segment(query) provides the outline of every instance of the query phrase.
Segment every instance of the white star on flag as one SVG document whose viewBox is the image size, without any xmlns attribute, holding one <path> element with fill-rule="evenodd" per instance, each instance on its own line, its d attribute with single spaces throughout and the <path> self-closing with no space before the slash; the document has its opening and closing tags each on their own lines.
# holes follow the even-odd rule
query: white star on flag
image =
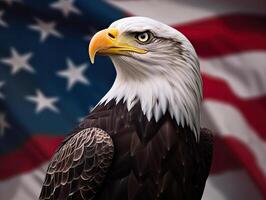
<svg viewBox="0 0 266 200">
<path fill-rule="evenodd" d="M 85 85 L 89 85 L 90 83 L 88 79 L 87 79 L 83 73 L 84 73 L 88 66 L 85 63 L 78 66 L 77 66 L 73 63 L 71 59 L 67 59 L 67 69 L 57 72 L 58 76 L 60 76 L 66 78 L 68 82 L 67 87 L 68 90 L 72 90 L 71 89 L 75 84 L 79 82 L 85 84 Z"/>
<path fill-rule="evenodd" d="M 29 101 L 36 103 L 37 106 L 35 111 L 36 113 L 40 113 L 42 111 L 46 109 L 53 111 L 57 113 L 60 111 L 58 109 L 54 104 L 60 99 L 56 97 L 48 97 L 44 95 L 41 91 L 42 90 L 38 90 L 40 89 L 36 90 L 36 96 L 28 96 L 25 98 Z"/>
<path fill-rule="evenodd" d="M 0 0 L 5 3 L 9 6 L 10 6 L 15 2 L 21 3 L 23 1 L 19 0 Z"/>
<path fill-rule="evenodd" d="M 0 113 L 0 136 L 3 136 L 4 134 L 4 132 L 6 128 L 10 128 L 10 126 L 8 122 L 7 122 L 5 118 L 5 114 L 4 113 Z"/>
<path fill-rule="evenodd" d="M 80 14 L 81 14 L 81 12 L 78 8 L 74 6 L 74 0 L 58 0 L 58 1 L 51 4 L 51 8 L 56 9 L 60 11 L 61 11 L 64 16 L 64 17 L 68 17 L 71 13 Z"/>
<path fill-rule="evenodd" d="M 4 11 L 2 10 L 0 10 L 0 26 L 5 27 L 9 26 L 8 25 L 2 18 L 4 14 Z"/>
<path fill-rule="evenodd" d="M 24 70 L 31 73 L 34 73 L 34 71 L 33 67 L 29 64 L 29 60 L 32 56 L 33 55 L 31 52 L 24 54 L 19 54 L 17 50 L 15 48 L 11 47 L 11 57 L 8 58 L 4 58 L 0 60 L 3 63 L 11 67 L 11 74 L 13 75 L 17 73 L 22 70 Z"/>
<path fill-rule="evenodd" d="M 39 19 L 35 19 L 37 23 L 36 25 L 30 25 L 29 28 L 36 31 L 40 32 L 40 41 L 43 42 L 47 39 L 49 35 L 55 36 L 56 37 L 61 38 L 63 37 L 62 34 L 55 29 L 56 25 L 56 23 L 52 21 L 50 22 L 46 22 Z"/>
<path fill-rule="evenodd" d="M 0 81 L 0 89 L 4 86 L 5 82 L 4 81 Z M 4 97 L 5 97 L 3 93 L 0 92 L 0 99 L 4 99 Z"/>
</svg>

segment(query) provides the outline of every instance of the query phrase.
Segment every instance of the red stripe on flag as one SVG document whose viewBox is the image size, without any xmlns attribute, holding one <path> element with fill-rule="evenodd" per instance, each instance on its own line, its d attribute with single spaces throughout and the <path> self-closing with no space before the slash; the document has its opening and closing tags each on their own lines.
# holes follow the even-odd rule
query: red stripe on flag
<svg viewBox="0 0 266 200">
<path fill-rule="evenodd" d="M 6 179 L 18 174 L 32 170 L 50 159 L 56 149 L 61 141 L 62 141 L 63 137 L 42 136 L 34 136 L 28 140 L 22 147 L 11 153 L 4 155 L 0 155 L 0 180 Z"/>
<path fill-rule="evenodd" d="M 203 79 L 204 97 L 204 98 L 209 99 L 213 99 L 228 103 L 232 105 L 238 109 L 244 116 L 245 118 L 249 123 L 251 127 L 253 127 L 260 136 L 262 138 L 266 141 L 266 128 L 265 124 L 266 112 L 266 97 L 260 97 L 246 100 L 238 97 L 233 92 L 227 84 L 227 83 L 222 80 L 213 78 L 213 77 L 204 74 L 202 75 Z"/>
<path fill-rule="evenodd" d="M 215 135 L 214 139 L 214 143 L 213 148 L 214 148 L 213 153 L 213 157 L 211 171 L 210 173 L 213 174 L 223 173 L 228 170 L 242 169 L 243 168 L 239 162 L 236 156 L 231 153 L 231 152 L 225 143 L 225 142 L 222 137 L 218 136 L 220 135 Z"/>
<path fill-rule="evenodd" d="M 266 49 L 266 28 L 265 24 L 266 20 L 266 16 L 261 16 L 238 14 L 239 15 L 234 15 L 218 16 L 190 23 L 183 25 L 178 25 L 172 26 L 180 31 L 191 41 L 195 48 L 199 56 L 204 57 L 210 57 L 222 55 L 226 55 L 231 53 L 235 53 L 250 50 L 257 50 Z"/>
</svg>

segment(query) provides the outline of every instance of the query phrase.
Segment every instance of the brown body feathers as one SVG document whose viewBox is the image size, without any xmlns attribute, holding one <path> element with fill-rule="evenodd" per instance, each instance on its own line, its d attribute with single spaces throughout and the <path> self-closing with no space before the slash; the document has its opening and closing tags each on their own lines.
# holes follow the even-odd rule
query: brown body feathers
<svg viewBox="0 0 266 200">
<path fill-rule="evenodd" d="M 196 142 L 194 134 L 187 126 L 183 128 L 177 125 L 168 112 L 157 122 L 153 119 L 149 122 L 142 112 L 139 104 L 136 104 L 129 112 L 125 104 L 121 103 L 115 104 L 114 100 L 105 105 L 99 105 L 92 112 L 71 134 L 60 147 L 50 163 L 42 191 L 40 197 L 41 200 L 48 199 L 65 200 L 69 199 L 78 200 L 153 200 L 157 199 L 170 200 L 197 200 L 201 199 L 211 164 L 212 152 L 212 136 L 207 129 L 201 129 L 200 141 Z"/>
</svg>

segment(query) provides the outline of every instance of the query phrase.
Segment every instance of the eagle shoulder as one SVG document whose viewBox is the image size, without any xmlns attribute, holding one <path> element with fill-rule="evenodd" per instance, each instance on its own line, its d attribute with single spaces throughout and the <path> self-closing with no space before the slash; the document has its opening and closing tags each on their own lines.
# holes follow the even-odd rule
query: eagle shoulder
<svg viewBox="0 0 266 200">
<path fill-rule="evenodd" d="M 59 148 L 51 160 L 47 170 L 47 172 L 39 199 L 41 200 L 56 199 L 65 200 L 72 196 L 73 199 L 81 199 L 92 200 L 96 194 L 98 188 L 100 187 L 104 180 L 108 170 L 111 165 L 114 153 L 114 148 L 113 141 L 107 133 L 101 129 L 97 128 L 89 128 L 82 130 L 66 139 L 62 145 Z"/>
<path fill-rule="evenodd" d="M 197 173 L 196 174 L 196 180 L 197 184 L 195 184 L 194 193 L 195 197 L 192 199 L 199 199 L 202 197 L 206 182 L 211 168 L 213 152 L 213 136 L 212 132 L 208 129 L 204 128 L 200 128 L 200 139 L 198 145 L 199 156 L 200 156 L 199 163 L 196 168 Z"/>
<path fill-rule="evenodd" d="M 200 133 L 200 139 L 199 146 L 200 152 L 204 162 L 205 167 L 205 171 L 206 175 L 208 175 L 211 167 L 213 151 L 213 135 L 211 131 L 209 129 L 205 128 L 201 128 Z"/>
</svg>

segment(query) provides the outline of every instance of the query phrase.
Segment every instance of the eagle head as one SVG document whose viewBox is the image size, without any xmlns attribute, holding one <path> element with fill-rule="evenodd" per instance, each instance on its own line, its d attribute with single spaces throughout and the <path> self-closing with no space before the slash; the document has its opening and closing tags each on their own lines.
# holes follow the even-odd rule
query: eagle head
<svg viewBox="0 0 266 200">
<path fill-rule="evenodd" d="M 139 101 L 143 112 L 149 120 L 155 119 L 157 122 L 167 111 L 178 124 L 182 126 L 189 126 L 194 132 L 197 140 L 199 138 L 200 104 L 202 96 L 202 83 L 200 73 L 198 58 L 193 47 L 187 38 L 181 33 L 175 29 L 167 25 L 152 19 L 145 17 L 128 17 L 113 22 L 108 28 L 98 32 L 92 38 L 89 47 L 89 54 L 92 64 L 96 54 L 109 56 L 114 64 L 117 74 L 115 81 L 112 87 L 99 103 L 107 103 L 113 99 L 117 102 L 122 101 L 126 103 L 129 111 Z"/>
</svg>

